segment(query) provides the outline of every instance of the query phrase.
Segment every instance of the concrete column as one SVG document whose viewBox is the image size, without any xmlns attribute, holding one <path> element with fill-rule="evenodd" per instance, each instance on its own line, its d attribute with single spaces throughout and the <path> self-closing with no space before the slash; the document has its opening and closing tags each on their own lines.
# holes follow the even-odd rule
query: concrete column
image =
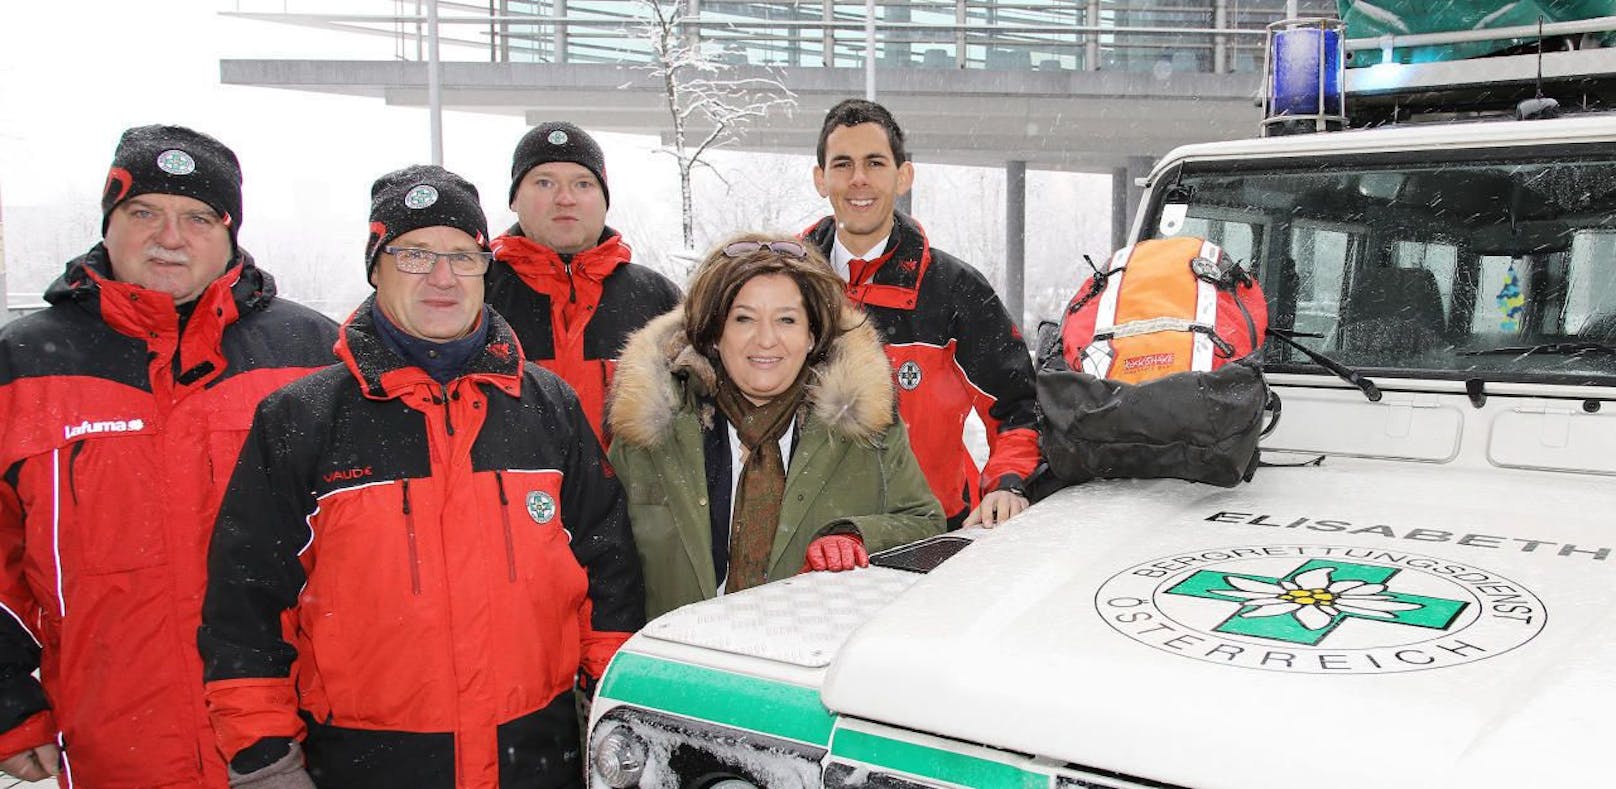
<svg viewBox="0 0 1616 789">
<path fill-rule="evenodd" d="M 1128 175 L 1126 180 L 1127 192 L 1127 219 L 1129 230 L 1133 227 L 1135 218 L 1144 192 L 1144 188 L 1137 185 L 1138 181 L 1148 176 L 1155 162 L 1154 157 L 1142 156 L 1130 156 L 1127 162 Z"/>
<path fill-rule="evenodd" d="M 963 69 L 967 67 L 968 60 L 967 53 L 968 39 L 964 29 L 960 28 L 955 34 L 956 53 L 955 58 L 956 68 Z M 966 0 L 955 0 L 955 22 L 959 25 L 964 25 L 968 19 L 967 5 Z"/>
<path fill-rule="evenodd" d="M 569 54 L 569 27 L 564 24 L 557 24 L 554 28 L 553 53 L 552 63 L 560 64 L 568 62 Z M 567 0 L 552 0 L 552 15 L 558 18 L 565 18 L 568 12 Z"/>
<path fill-rule="evenodd" d="M 433 165 L 441 166 L 443 162 L 443 135 L 440 46 L 440 30 L 437 0 L 428 0 L 429 56 L 427 66 L 427 85 L 430 135 L 430 160 Z"/>
<path fill-rule="evenodd" d="M 1135 185 L 1135 181 L 1148 175 L 1155 161 L 1150 157 L 1133 156 L 1127 158 L 1125 166 L 1112 169 L 1112 242 L 1113 250 L 1125 245 L 1131 240 L 1129 236 L 1140 201 L 1143 195 L 1143 189 Z"/>
<path fill-rule="evenodd" d="M 692 24 L 685 31 L 686 44 L 692 52 L 700 53 L 701 49 L 701 37 L 700 28 Z M 700 12 L 700 0 L 686 0 L 685 17 L 690 20 L 698 19 Z"/>
<path fill-rule="evenodd" d="M 1211 67 L 1211 73 L 1218 74 L 1228 73 L 1228 39 L 1226 35 L 1219 33 L 1214 38 L 1213 56 Z M 1214 28 L 1221 30 L 1228 28 L 1228 0 L 1214 0 Z"/>
<path fill-rule="evenodd" d="M 1084 51 L 1085 55 L 1082 70 L 1091 71 L 1100 71 L 1100 51 L 1099 34 L 1088 32 Z M 1083 24 L 1091 26 L 1099 24 L 1100 16 L 1100 0 L 1088 0 Z"/>
<path fill-rule="evenodd" d="M 1007 162 L 1005 170 L 1006 174 L 1006 253 L 1004 273 L 1004 301 L 1013 322 L 1020 328 L 1024 322 L 1025 265 L 1026 185 L 1026 161 L 1015 160 Z"/>
<path fill-rule="evenodd" d="M 834 31 L 829 25 L 834 19 L 834 0 L 823 0 L 821 20 L 826 26 L 822 28 L 822 58 L 824 67 L 833 67 L 835 63 L 835 47 Z"/>
<path fill-rule="evenodd" d="M 1111 196 L 1111 247 L 1113 251 L 1127 244 L 1127 235 L 1129 230 L 1128 217 L 1130 210 L 1128 199 L 1129 190 L 1127 184 L 1128 171 L 1126 167 L 1114 167 L 1111 172 L 1112 181 Z"/>
<path fill-rule="evenodd" d="M 510 62 L 510 44 L 509 37 L 511 26 L 507 20 L 497 24 L 491 23 L 490 32 L 491 40 L 495 45 L 490 58 L 495 62 Z M 500 0 L 494 13 L 501 17 L 508 17 L 510 13 L 507 0 Z"/>
</svg>

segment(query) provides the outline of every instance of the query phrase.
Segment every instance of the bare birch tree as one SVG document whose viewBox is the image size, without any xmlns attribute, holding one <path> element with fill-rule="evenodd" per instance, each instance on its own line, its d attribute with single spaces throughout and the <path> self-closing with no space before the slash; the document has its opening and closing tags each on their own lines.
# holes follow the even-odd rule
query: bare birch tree
<svg viewBox="0 0 1616 789">
<path fill-rule="evenodd" d="M 671 145 L 663 150 L 675 158 L 679 171 L 683 241 L 686 250 L 694 250 L 694 213 L 692 197 L 692 173 L 706 163 L 702 157 L 712 149 L 738 140 L 749 125 L 775 111 L 790 112 L 796 105 L 796 95 L 785 85 L 779 70 L 770 67 L 731 64 L 704 52 L 698 39 L 685 33 L 686 7 L 683 0 L 638 0 L 646 16 L 642 34 L 651 46 L 651 62 L 646 68 L 661 85 L 671 122 Z"/>
</svg>

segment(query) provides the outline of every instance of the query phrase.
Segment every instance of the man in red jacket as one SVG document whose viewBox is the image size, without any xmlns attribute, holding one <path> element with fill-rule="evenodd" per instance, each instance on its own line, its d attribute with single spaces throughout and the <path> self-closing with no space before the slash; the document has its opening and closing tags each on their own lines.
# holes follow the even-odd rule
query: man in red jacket
<svg viewBox="0 0 1616 789">
<path fill-rule="evenodd" d="M 60 783 L 103 789 L 225 788 L 227 771 L 203 707 L 201 663 L 194 647 L 204 590 L 206 550 L 220 500 L 257 402 L 270 391 L 330 362 L 336 327 L 328 318 L 276 296 L 274 280 L 235 244 L 241 221 L 241 172 L 234 152 L 212 137 L 182 127 L 150 126 L 127 130 L 118 144 L 102 198 L 104 241 L 71 262 L 45 295 L 50 307 L 0 328 L 0 558 L 0 655 L 0 771 L 31 781 L 60 772 Z"/>
<path fill-rule="evenodd" d="M 556 376 L 525 360 L 510 327 L 481 297 L 489 257 L 485 222 L 474 187 L 440 167 L 416 166 L 385 175 L 374 185 L 367 265 L 376 292 L 343 325 L 335 364 L 273 393 L 259 407 L 216 523 L 199 639 L 209 711 L 238 786 L 260 789 L 380 789 L 546 789 L 578 786 L 582 773 L 572 689 L 601 675 L 612 654 L 644 621 L 643 583 L 620 486 L 610 472 L 575 396 Z"/>
<path fill-rule="evenodd" d="M 650 320 L 676 307 L 680 297 L 678 288 L 665 276 L 631 261 L 632 252 L 619 233 L 605 225 L 609 196 L 603 151 L 593 138 L 572 123 L 548 122 L 531 129 L 518 144 L 513 155 L 510 208 L 518 214 L 518 223 L 492 242 L 497 258 L 487 277 L 486 301 L 510 322 L 528 358 L 557 374 L 576 391 L 591 425 L 604 442 L 602 419 L 605 399 L 622 345 L 628 336 Z"/>
<path fill-rule="evenodd" d="M 993 288 L 977 270 L 931 245 L 919 223 L 895 208 L 896 198 L 909 190 L 914 176 L 901 129 L 884 106 L 852 98 L 833 107 L 825 117 L 818 143 L 814 181 L 818 192 L 829 200 L 833 213 L 804 232 L 805 239 L 817 245 L 848 283 L 849 298 L 863 306 L 883 335 L 898 387 L 900 413 L 908 427 L 914 452 L 952 527 L 979 524 L 992 527 L 1026 508 L 1025 484 L 1039 461 L 1033 370 L 1025 342 Z M 963 424 L 973 408 L 985 426 L 991 455 L 979 474 L 963 443 Z"/>
</svg>

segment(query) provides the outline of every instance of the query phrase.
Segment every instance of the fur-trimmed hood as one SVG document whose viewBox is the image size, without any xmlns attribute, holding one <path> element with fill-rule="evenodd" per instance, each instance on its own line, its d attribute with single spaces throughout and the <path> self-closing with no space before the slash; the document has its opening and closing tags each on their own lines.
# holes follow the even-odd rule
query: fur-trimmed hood
<svg viewBox="0 0 1616 789">
<path fill-rule="evenodd" d="M 685 331 L 682 306 L 655 319 L 630 337 L 621 355 L 612 386 L 606 421 L 613 440 L 640 447 L 653 449 L 667 439 L 677 414 L 689 395 L 708 396 L 716 389 L 716 371 L 708 359 L 691 346 Z M 836 435 L 869 443 L 891 426 L 894 416 L 894 394 L 889 362 L 874 327 L 862 313 L 850 307 L 842 315 L 842 325 L 853 327 L 832 343 L 825 359 L 810 368 L 803 410 Z M 700 415 L 710 425 L 711 405 Z"/>
</svg>

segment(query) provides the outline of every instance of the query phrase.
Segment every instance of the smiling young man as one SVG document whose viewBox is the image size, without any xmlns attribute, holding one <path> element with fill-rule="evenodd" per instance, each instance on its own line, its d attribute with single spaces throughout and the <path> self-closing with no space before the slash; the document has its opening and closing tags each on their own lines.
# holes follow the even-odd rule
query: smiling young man
<svg viewBox="0 0 1616 789">
<path fill-rule="evenodd" d="M 992 286 L 977 270 L 931 245 L 919 223 L 896 209 L 896 199 L 911 188 L 915 171 L 906 154 L 902 130 L 884 106 L 852 98 L 838 104 L 827 113 L 819 138 L 814 180 L 818 193 L 829 200 L 833 212 L 803 233 L 806 239 L 819 247 L 848 285 L 848 296 L 867 311 L 882 334 L 898 387 L 900 414 L 910 430 L 913 449 L 952 526 L 983 524 L 992 528 L 1027 507 L 1024 485 L 1039 460 L 1034 411 L 1034 373 L 1025 343 Z M 973 408 L 986 427 L 991 456 L 979 474 L 963 442 L 963 423 Z"/>
<path fill-rule="evenodd" d="M 104 241 L 72 261 L 45 294 L 50 307 L 0 328 L 0 605 L 8 615 L 0 617 L 0 771 L 31 781 L 63 771 L 62 785 L 117 789 L 225 788 L 227 773 L 202 703 L 202 667 L 194 646 L 205 580 L 205 555 L 217 507 L 258 400 L 276 388 L 330 362 L 336 324 L 313 311 L 276 297 L 275 281 L 235 244 L 242 219 L 241 170 L 233 151 L 210 136 L 179 126 L 147 126 L 126 130 L 117 147 L 102 196 Z"/>
<path fill-rule="evenodd" d="M 490 262 L 485 221 L 474 186 L 440 167 L 416 166 L 385 175 L 374 185 L 366 269 L 376 292 L 343 325 L 336 364 L 268 396 L 257 412 L 219 514 L 209 556 L 209 578 L 198 643 L 205 662 L 208 706 L 236 786 L 269 789 L 310 787 L 447 789 L 582 786 L 572 687 L 600 676 L 615 649 L 643 622 L 643 586 L 621 494 L 574 394 L 556 376 L 522 360 L 520 343 L 498 313 L 483 303 L 483 279 Z"/>
<path fill-rule="evenodd" d="M 529 359 L 561 376 L 576 391 L 593 428 L 602 439 L 602 412 L 619 353 L 628 336 L 651 319 L 676 307 L 680 290 L 664 276 L 631 260 L 632 252 L 619 233 L 604 224 L 610 200 L 603 151 L 593 138 L 572 123 L 552 122 L 536 126 L 521 139 L 513 154 L 509 207 L 518 214 L 518 223 L 492 242 L 497 258 L 487 277 L 487 302 L 509 320 Z"/>
</svg>

